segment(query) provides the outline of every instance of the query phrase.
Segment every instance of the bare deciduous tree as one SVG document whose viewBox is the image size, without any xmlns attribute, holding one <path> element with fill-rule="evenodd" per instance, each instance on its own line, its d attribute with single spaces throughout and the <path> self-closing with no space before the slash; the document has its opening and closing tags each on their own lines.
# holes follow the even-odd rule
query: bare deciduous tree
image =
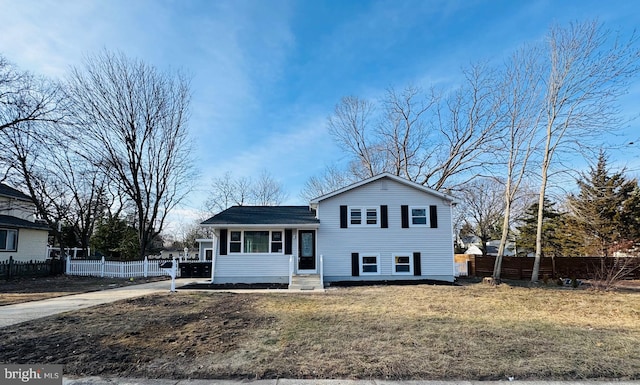
<svg viewBox="0 0 640 385">
<path fill-rule="evenodd" d="M 502 261 L 511 225 L 512 206 L 520 193 L 520 187 L 524 179 L 529 173 L 530 160 L 536 153 L 538 145 L 536 128 L 541 118 L 539 103 L 541 99 L 539 52 L 534 46 L 528 49 L 523 48 L 515 53 L 505 65 L 504 77 L 500 87 L 503 93 L 502 113 L 505 117 L 502 129 L 504 134 L 498 139 L 503 149 L 495 154 L 502 159 L 500 163 L 504 166 L 504 211 L 501 238 L 493 273 L 493 277 L 496 282 L 500 282 Z"/>
<path fill-rule="evenodd" d="M 620 127 L 622 121 L 618 112 L 618 102 L 620 97 L 627 92 L 631 81 L 637 76 L 640 69 L 640 51 L 637 47 L 638 38 L 634 36 L 623 42 L 616 36 L 614 40 L 611 33 L 595 22 L 572 23 L 568 28 L 555 26 L 550 29 L 547 39 L 548 45 L 548 61 L 545 65 L 546 76 L 544 86 L 545 95 L 541 105 L 543 117 L 539 128 L 544 138 L 544 147 L 540 176 L 541 184 L 540 188 L 535 261 L 531 281 L 537 282 L 539 273 L 542 245 L 542 213 L 549 173 L 558 149 L 564 146 L 575 151 L 584 151 L 589 144 L 596 144 L 605 132 L 610 132 Z"/>
<path fill-rule="evenodd" d="M 338 144 L 342 148 L 353 156 L 351 168 L 353 173 L 362 178 L 370 177 L 384 171 L 384 162 L 381 160 L 380 147 L 375 141 L 372 118 L 376 108 L 372 102 L 351 96 L 343 98 L 336 106 L 333 114 L 328 119 L 328 128 L 329 132 L 334 138 Z"/>
<path fill-rule="evenodd" d="M 267 206 L 271 206 L 280 205 L 287 198 L 287 194 L 284 190 L 282 185 L 277 181 L 265 170 L 263 170 L 257 180 L 253 184 L 253 200 L 256 205 Z"/>
<path fill-rule="evenodd" d="M 419 89 L 409 86 L 400 93 L 391 88 L 384 99 L 378 104 L 352 97 L 343 98 L 328 121 L 329 132 L 340 146 L 351 156 L 350 172 L 357 179 L 373 176 L 385 171 L 435 189 L 456 188 L 475 177 L 475 171 L 487 166 L 491 158 L 484 156 L 494 150 L 494 141 L 499 132 L 497 128 L 502 117 L 498 114 L 500 102 L 496 95 L 494 73 L 483 66 L 475 66 L 465 72 L 465 84 L 442 98 L 434 89 L 427 94 Z"/>
<path fill-rule="evenodd" d="M 480 238 L 482 244 L 481 248 L 484 256 L 486 253 L 486 243 L 499 233 L 501 220 L 503 216 L 505 202 L 503 196 L 503 185 L 493 178 L 477 179 L 469 183 L 461 194 L 462 204 L 462 209 L 466 214 L 466 227 L 472 230 L 474 235 Z"/>
<path fill-rule="evenodd" d="M 310 202 L 313 199 L 340 189 L 352 183 L 356 182 L 356 178 L 351 174 L 341 170 L 335 165 L 328 165 L 324 170 L 322 174 L 318 176 L 312 176 L 306 181 L 303 189 L 300 193 L 300 197 L 306 202 Z"/>
<path fill-rule="evenodd" d="M 240 206 L 247 205 L 276 206 L 281 204 L 286 199 L 287 195 L 282 185 L 276 180 L 264 169 L 256 181 L 246 177 L 242 177 L 234 178 L 231 172 L 226 172 L 222 177 L 216 178 L 212 181 L 210 195 L 208 199 L 205 203 L 206 210 L 210 213 L 220 212 L 234 205 Z"/>
<path fill-rule="evenodd" d="M 59 85 L 53 83 L 43 78 L 38 78 L 27 72 L 21 71 L 0 55 L 0 131 L 7 129 L 34 128 L 34 126 L 28 126 L 21 123 L 41 121 L 54 122 L 60 121 L 64 116 L 65 110 L 60 106 L 64 99 Z"/>
<path fill-rule="evenodd" d="M 168 212 L 183 199 L 193 182 L 193 164 L 190 157 L 191 146 L 186 125 L 190 97 L 189 84 L 182 74 L 163 73 L 141 61 L 105 51 L 100 54 L 86 58 L 83 69 L 75 68 L 68 81 L 68 95 L 73 104 L 73 118 L 91 162 L 102 165 L 110 180 L 120 186 L 122 192 L 135 206 L 135 210 L 140 256 L 144 256 L 150 242 L 162 231 Z"/>
<path fill-rule="evenodd" d="M 18 124 L 18 129 L 0 131 L 0 138 L 7 146 L 4 154 L 9 173 L 7 175 L 17 184 L 26 187 L 35 205 L 38 216 L 46 222 L 52 231 L 55 244 L 62 247 L 80 247 L 88 251 L 90 237 L 93 231 L 95 222 L 102 214 L 104 210 L 112 206 L 113 196 L 108 194 L 105 175 L 96 167 L 76 154 L 82 149 L 74 147 L 72 142 L 65 142 L 50 136 L 37 136 L 38 129 L 22 128 L 26 125 L 35 125 L 39 123 L 31 121 Z M 74 240 L 63 237 L 63 228 L 70 232 Z"/>
</svg>

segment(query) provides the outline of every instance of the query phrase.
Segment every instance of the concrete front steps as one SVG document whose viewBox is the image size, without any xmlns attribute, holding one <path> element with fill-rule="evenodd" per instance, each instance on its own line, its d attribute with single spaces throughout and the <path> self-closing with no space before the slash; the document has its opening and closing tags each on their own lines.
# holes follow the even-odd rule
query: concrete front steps
<svg viewBox="0 0 640 385">
<path fill-rule="evenodd" d="M 319 274 L 304 274 L 302 275 L 294 275 L 292 278 L 292 282 L 289 286 L 289 290 L 314 291 L 324 291 L 324 287 L 321 281 Z"/>
</svg>

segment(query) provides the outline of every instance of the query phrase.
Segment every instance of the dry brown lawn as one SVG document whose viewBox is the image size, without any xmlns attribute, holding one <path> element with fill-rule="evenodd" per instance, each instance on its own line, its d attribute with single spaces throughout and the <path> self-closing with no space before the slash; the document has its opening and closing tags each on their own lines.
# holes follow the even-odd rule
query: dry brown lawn
<svg viewBox="0 0 640 385">
<path fill-rule="evenodd" d="M 58 276 L 29 278 L 21 278 L 0 281 L 0 306 L 26 302 L 86 292 L 104 290 L 168 279 L 168 277 L 156 277 L 128 279 L 122 278 L 103 278 L 59 275 Z"/>
<path fill-rule="evenodd" d="M 239 294 L 204 292 L 180 292 L 133 299 L 39 320 L 0 330 L 0 363 L 62 363 L 67 375 L 90 375 L 167 378 L 337 378 L 502 380 L 511 377 L 520 379 L 640 379 L 640 293 L 603 293 L 586 290 L 532 288 L 475 284 L 464 286 L 380 286 L 333 289 L 323 294 Z"/>
</svg>

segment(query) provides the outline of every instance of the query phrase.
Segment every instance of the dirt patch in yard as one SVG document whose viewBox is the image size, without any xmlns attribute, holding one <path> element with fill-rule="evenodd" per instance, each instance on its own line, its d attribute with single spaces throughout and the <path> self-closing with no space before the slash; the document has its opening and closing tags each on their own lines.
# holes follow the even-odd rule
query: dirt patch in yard
<svg viewBox="0 0 640 385">
<path fill-rule="evenodd" d="M 246 379 L 275 378 L 364 378 L 431 380 L 505 380 L 511 377 L 519 380 L 640 379 L 640 293 L 600 293 L 587 290 L 562 290 L 471 284 L 464 286 L 380 286 L 332 289 L 323 294 L 237 294 L 214 292 L 191 292 L 165 293 L 123 301 L 0 329 L 0 362 L 64 364 L 64 374 L 74 376 L 97 375 L 154 378 L 223 378 Z"/>
<path fill-rule="evenodd" d="M 57 275 L 59 276 L 28 278 L 20 278 L 9 280 L 0 280 L 0 306 L 50 298 L 73 294 L 109 289 L 169 279 L 166 277 L 159 277 L 137 278 L 132 279 L 118 278 L 82 277 L 77 276 Z"/>
</svg>

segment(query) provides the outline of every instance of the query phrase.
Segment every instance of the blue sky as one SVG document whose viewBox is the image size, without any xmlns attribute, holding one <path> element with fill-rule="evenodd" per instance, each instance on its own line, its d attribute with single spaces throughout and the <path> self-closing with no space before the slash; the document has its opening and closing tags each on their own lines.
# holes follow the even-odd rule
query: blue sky
<svg viewBox="0 0 640 385">
<path fill-rule="evenodd" d="M 625 0 L 528 1 L 418 0 L 414 1 L 314 0 L 283 1 L 275 0 L 193 1 L 125 0 L 0 0 L 0 52 L 21 68 L 52 77 L 62 77 L 70 67 L 82 65 L 83 56 L 103 49 L 118 50 L 129 56 L 139 58 L 161 69 L 182 69 L 192 77 L 192 100 L 189 126 L 195 142 L 194 156 L 201 175 L 195 191 L 176 213 L 184 220 L 193 219 L 202 206 L 211 179 L 229 171 L 241 176 L 254 177 L 265 169 L 282 183 L 289 194 L 288 204 L 305 204 L 297 196 L 308 177 L 319 174 L 326 166 L 345 158 L 326 132 L 326 119 L 342 96 L 352 95 L 367 98 L 378 98 L 389 87 L 401 88 L 409 84 L 427 87 L 433 84 L 454 84 L 462 66 L 481 60 L 499 61 L 523 43 L 542 39 L 551 24 L 596 18 L 612 29 L 619 29 L 628 36 L 640 23 L 640 2 Z M 611 157 L 638 171 L 640 149 L 636 144 L 623 154 L 616 154 Z M 626 132 L 632 140 L 640 136 L 637 123 Z M 625 108 L 625 114 L 639 113 L 631 102 Z M 631 95 L 640 95 L 640 85 L 636 85 Z"/>
</svg>

